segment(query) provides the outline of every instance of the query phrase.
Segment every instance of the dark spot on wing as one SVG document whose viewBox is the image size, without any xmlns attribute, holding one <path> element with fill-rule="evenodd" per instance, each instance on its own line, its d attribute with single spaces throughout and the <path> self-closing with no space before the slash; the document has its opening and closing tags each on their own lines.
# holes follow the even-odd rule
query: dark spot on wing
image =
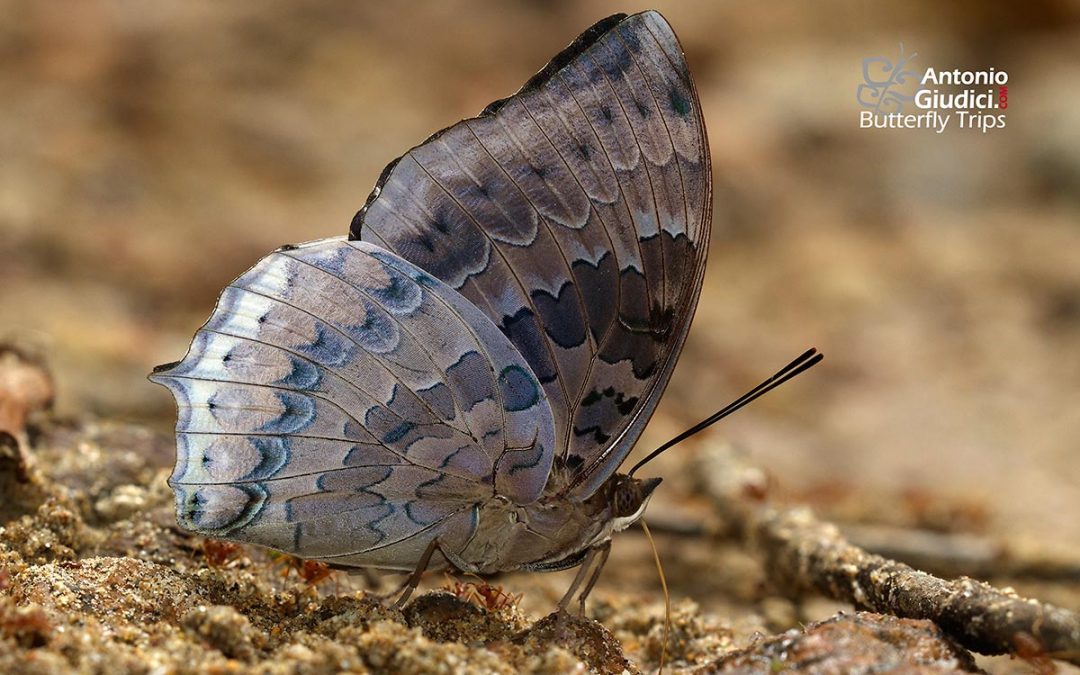
<svg viewBox="0 0 1080 675">
<path fill-rule="evenodd" d="M 393 444 L 399 441 L 415 427 L 414 423 L 407 421 L 402 421 L 387 433 L 383 438 L 383 442 L 389 444 Z"/>
<path fill-rule="evenodd" d="M 575 426 L 573 431 L 576 436 L 581 437 L 592 435 L 594 439 L 598 444 L 602 445 L 608 441 L 611 437 L 610 435 L 605 433 L 597 426 L 591 426 L 583 429 Z"/>
<path fill-rule="evenodd" d="M 189 493 L 184 490 L 177 490 L 177 509 L 182 521 L 188 528 L 203 531 L 212 531 L 217 534 L 223 534 L 242 527 L 250 522 L 264 506 L 267 494 L 259 485 L 207 485 L 199 486 Z"/>
<path fill-rule="evenodd" d="M 624 416 L 631 413 L 639 399 L 634 396 L 626 396 L 624 392 L 620 391 L 616 391 L 614 387 L 607 387 L 602 392 L 594 388 L 588 392 L 581 402 L 581 405 L 586 407 L 595 405 L 605 400 L 610 400 L 619 413 Z"/>
<path fill-rule="evenodd" d="M 289 437 L 267 436 L 249 437 L 248 441 L 257 449 L 260 455 L 261 461 L 243 480 L 264 480 L 273 476 L 288 464 L 290 452 L 290 442 Z"/>
<path fill-rule="evenodd" d="M 389 314 L 387 309 L 397 311 L 411 305 L 395 298 L 394 291 L 384 290 L 381 298 L 377 293 L 372 293 L 385 307 L 365 299 L 362 302 L 364 320 L 358 325 L 346 327 L 348 334 L 362 347 L 367 350 L 380 353 L 386 352 L 395 346 L 399 338 L 397 324 Z M 411 293 L 414 301 L 419 297 L 420 289 L 408 283 L 408 290 L 401 289 L 406 293 Z M 345 349 L 343 344 L 339 349 Z"/>
<path fill-rule="evenodd" d="M 558 346 L 565 348 L 573 348 L 583 344 L 586 338 L 585 318 L 582 314 L 577 295 L 571 281 L 565 281 L 559 290 L 556 297 L 544 290 L 534 290 L 531 295 L 540 317 L 545 331 Z"/>
<path fill-rule="evenodd" d="M 445 383 L 439 382 L 427 388 L 417 390 L 417 395 L 443 420 L 453 420 L 455 417 L 455 408 L 453 398 L 449 388 Z"/>
<path fill-rule="evenodd" d="M 553 382 L 557 379 L 557 372 L 541 336 L 535 314 L 529 308 L 523 307 L 512 316 L 504 316 L 499 328 L 515 346 L 525 359 L 542 384 Z"/>
<path fill-rule="evenodd" d="M 384 307 L 393 314 L 410 314 L 420 305 L 422 298 L 422 292 L 418 285 L 411 280 L 405 275 L 384 263 L 383 268 L 389 279 L 388 283 L 383 287 L 370 289 L 371 295 Z M 366 319 L 371 320 L 370 313 Z"/>
<path fill-rule="evenodd" d="M 691 112 L 692 106 L 688 98 L 676 87 L 672 87 L 669 93 L 669 98 L 672 109 L 675 113 L 681 116 L 686 116 Z"/>
<path fill-rule="evenodd" d="M 432 221 L 433 225 L 438 232 L 442 234 L 447 234 L 450 230 L 449 226 L 442 215 L 443 214 L 439 214 Z"/>
<path fill-rule="evenodd" d="M 486 358 L 476 351 L 467 351 L 457 361 L 446 369 L 447 383 L 457 395 L 466 410 L 470 410 L 478 403 L 493 398 L 495 394 L 492 384 L 492 377 L 489 363 Z"/>
<path fill-rule="evenodd" d="M 311 390 L 318 386 L 321 379 L 321 374 L 319 368 L 310 362 L 296 357 L 290 357 L 289 359 L 292 368 L 290 373 L 277 382 L 281 385 L 299 390 Z"/>
<path fill-rule="evenodd" d="M 296 346 L 298 350 L 310 357 L 319 364 L 332 365 L 340 363 L 347 357 L 348 351 L 340 336 L 323 324 L 319 323 L 315 327 L 315 337 L 311 343 Z"/>
<path fill-rule="evenodd" d="M 503 369 L 498 378 L 504 407 L 508 411 L 513 412 L 526 410 L 536 405 L 540 398 L 540 388 L 534 377 L 523 368 L 516 365 L 512 365 Z"/>
<path fill-rule="evenodd" d="M 314 400 L 308 396 L 294 392 L 278 391 L 274 394 L 284 409 L 278 417 L 264 424 L 260 430 L 280 434 L 286 434 L 295 433 L 302 430 L 308 426 L 315 420 L 316 412 L 316 406 Z"/>
<path fill-rule="evenodd" d="M 595 264 L 582 260 L 575 261 L 572 266 L 572 270 L 583 299 L 588 315 L 591 330 L 596 343 L 600 342 L 615 318 L 617 310 L 616 301 L 616 286 L 618 279 L 614 255 L 610 252 L 605 252 Z"/>
<path fill-rule="evenodd" d="M 377 405 L 370 408 L 366 411 L 363 422 L 365 431 L 384 445 L 392 446 L 397 450 L 407 449 L 411 443 L 436 431 L 431 426 L 425 426 L 422 430 L 418 425 L 431 425 L 433 421 L 431 412 L 413 392 L 404 386 L 394 384 L 392 391 L 392 396 L 385 406 Z"/>
</svg>

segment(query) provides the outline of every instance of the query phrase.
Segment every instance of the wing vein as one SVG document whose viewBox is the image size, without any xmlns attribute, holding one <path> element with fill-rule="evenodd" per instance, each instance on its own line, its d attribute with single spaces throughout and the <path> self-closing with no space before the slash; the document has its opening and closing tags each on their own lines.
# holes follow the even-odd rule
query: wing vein
<svg viewBox="0 0 1080 675">
<path fill-rule="evenodd" d="M 261 384 L 255 385 L 249 383 L 226 380 L 217 380 L 209 378 L 186 375 L 171 375 L 172 378 L 207 382 L 236 384 L 294 392 L 298 390 L 278 386 Z M 380 442 L 378 444 L 393 454 L 403 459 L 408 459 L 410 464 L 417 467 L 443 473 L 468 480 L 475 480 L 474 476 L 462 476 L 449 471 L 444 467 L 434 467 L 419 463 L 384 443 Z M 363 424 L 341 406 L 324 396 L 320 396 L 315 392 L 303 392 L 306 394 L 330 404 L 338 409 L 355 422 L 363 427 Z M 269 435 L 279 437 L 283 434 L 265 434 L 230 432 L 228 435 L 249 436 Z M 431 423 L 416 423 L 415 428 L 435 427 L 446 426 L 439 422 Z M 215 432 L 183 432 L 187 433 L 198 433 L 210 435 L 226 435 Z M 312 436 L 302 436 L 298 434 L 290 433 L 285 435 L 293 437 L 319 438 Z M 344 440 L 348 443 L 349 439 L 326 439 L 330 440 Z M 262 408 L 246 407 L 253 410 Z"/>
<path fill-rule="evenodd" d="M 503 450 L 509 445 L 507 437 L 506 407 L 498 381 L 498 376 L 492 367 L 494 360 L 487 346 L 474 329 L 470 322 L 465 319 L 452 304 L 448 302 L 437 293 L 432 293 L 432 297 L 443 304 L 448 311 L 460 320 L 461 324 L 470 334 L 483 354 L 492 376 L 493 391 L 498 403 L 498 407 L 503 423 L 499 426 L 503 439 Z M 386 263 L 399 272 L 406 273 L 397 266 L 396 261 L 390 261 Z M 498 462 L 496 458 L 493 467 Z"/>
<path fill-rule="evenodd" d="M 439 366 L 431 352 L 426 348 L 416 334 L 408 328 L 404 322 L 399 320 L 389 312 L 385 312 L 404 332 L 410 336 L 417 347 L 427 358 L 436 372 L 442 376 L 442 380 L 453 397 L 455 410 L 461 414 L 461 419 L 466 429 L 457 429 L 472 437 L 475 442 L 480 443 L 478 436 L 471 428 L 463 406 L 459 402 L 458 397 L 450 386 L 450 378 L 446 370 Z M 313 263 L 298 256 L 284 253 L 289 257 L 308 266 L 313 269 L 352 288 L 369 301 L 378 306 L 381 304 L 361 287 Z M 413 279 L 406 274 L 402 274 L 410 283 L 417 287 L 421 294 L 421 298 L 434 297 L 434 294 L 430 294 Z M 400 363 L 394 362 L 399 366 L 417 373 L 423 373 L 423 370 L 411 368 Z M 429 405 L 428 407 L 436 419 L 441 419 Z M 442 420 L 450 427 L 458 428 L 447 420 Z"/>
<path fill-rule="evenodd" d="M 611 80 L 603 66 L 596 64 L 599 72 L 603 77 L 625 117 L 638 150 L 640 166 L 644 169 L 652 200 L 652 205 L 659 237 L 661 225 L 655 187 L 647 159 L 631 115 L 626 109 L 615 85 Z M 665 259 L 663 237 L 659 238 L 661 249 L 661 263 L 660 267 L 661 277 L 661 298 L 667 298 L 667 287 L 666 270 L 663 263 Z M 637 91 L 624 73 L 620 71 L 622 80 L 628 91 Z M 652 312 L 653 308 L 650 304 L 650 326 L 652 323 Z M 642 264 L 645 268 L 645 261 L 643 257 Z"/>
<path fill-rule="evenodd" d="M 230 333 L 218 329 L 202 327 L 202 331 L 261 345 L 282 351 L 298 358 L 316 367 L 329 373 L 363 396 L 368 398 L 373 404 L 386 406 L 377 397 L 335 371 L 320 364 L 309 357 L 285 347 L 254 338 Z M 400 414 L 387 408 L 392 413 L 399 419 L 403 419 Z M 256 386 L 262 386 L 250 382 Z M 240 383 L 235 381 L 231 382 Z"/>
<path fill-rule="evenodd" d="M 320 556 L 318 559 L 325 560 L 339 558 L 368 553 L 406 541 L 422 534 L 442 524 L 448 520 L 477 506 L 471 503 L 466 506 L 449 514 L 430 524 L 425 526 L 418 530 L 400 538 L 387 542 L 381 542 L 376 545 L 355 551 Z"/>
<path fill-rule="evenodd" d="M 540 314 L 526 287 L 492 236 L 481 225 L 476 219 L 475 215 L 459 202 L 455 195 L 432 174 L 424 164 L 414 157 L 417 164 L 428 176 L 430 180 L 442 190 L 446 195 L 463 213 L 467 214 L 469 218 L 488 241 L 493 250 L 497 252 L 511 275 L 514 279 L 533 315 L 538 327 L 538 332 L 556 370 L 556 379 L 565 401 L 569 401 L 568 395 L 550 339 L 539 323 Z M 454 160 L 460 168 L 460 163 L 454 156 Z"/>
<path fill-rule="evenodd" d="M 615 325 L 618 308 L 598 341 L 593 337 L 595 347 L 593 357 L 589 361 L 576 396 L 572 401 L 566 401 L 569 407 L 568 422 L 562 438 L 562 453 L 565 457 L 569 452 L 571 436 L 573 432 L 573 422 L 580 407 L 584 393 L 590 381 L 601 347 L 610 335 Z M 609 248 L 614 258 L 617 271 L 622 269 L 617 248 L 614 243 L 607 223 L 588 194 L 577 175 L 563 154 L 535 118 L 527 103 L 528 99 L 524 97 L 521 101 L 522 106 L 558 155 L 590 204 L 590 208 L 597 217 L 599 225 L 609 243 Z M 560 74 L 559 81 L 569 94 L 581 116 L 589 126 L 610 167 L 621 195 L 622 188 L 618 181 L 618 174 L 607 150 L 583 108 L 571 88 L 567 86 Z M 555 113 L 569 136 L 573 136 L 569 125 L 562 113 L 557 107 L 548 105 Z M 615 308 L 621 307 L 621 284 L 616 280 L 615 287 L 616 291 Z M 628 217 L 632 218 L 624 196 L 623 201 Z"/>
<path fill-rule="evenodd" d="M 466 125 L 480 146 L 519 192 L 536 214 L 538 221 L 542 222 L 560 255 L 560 259 L 566 272 L 568 282 L 572 283 L 582 318 L 585 323 L 586 342 L 591 343 L 593 338 L 588 328 L 588 311 L 581 290 L 576 282 L 573 271 L 561 242 L 551 225 L 522 187 L 518 183 L 510 174 L 505 167 L 491 152 L 475 132 L 470 125 Z M 506 126 L 499 118 L 497 126 L 510 140 L 516 146 L 523 156 L 527 156 L 519 140 Z M 595 354 L 591 344 L 588 348 Z"/>
<path fill-rule="evenodd" d="M 670 131 L 669 125 L 660 103 L 656 98 L 651 80 L 619 30 L 615 29 L 615 33 L 626 49 L 631 61 L 646 84 L 646 91 L 651 99 L 657 115 L 662 123 L 672 152 L 672 156 L 679 178 L 679 183 L 683 212 L 684 229 L 689 237 L 689 212 L 686 189 L 680 158 Z M 658 219 L 658 233 L 663 247 L 663 225 Z M 665 269 L 665 280 L 667 276 L 666 266 L 668 258 L 665 254 L 663 258 Z M 664 300 L 668 300 L 667 290 L 665 286 Z M 672 300 L 678 300 L 678 288 Z M 673 240 L 676 236 L 673 232 L 672 236 Z M 665 197 L 671 197 L 666 192 Z"/>
<path fill-rule="evenodd" d="M 322 318 L 281 298 L 268 295 L 255 290 L 234 285 L 230 285 L 230 287 L 261 296 L 275 302 L 285 305 L 310 316 L 318 322 L 330 328 L 370 356 L 373 362 L 377 364 L 394 380 L 413 396 L 421 405 L 427 409 L 434 419 L 440 419 L 438 415 L 425 400 L 415 394 L 411 387 L 397 374 L 392 371 L 382 360 L 379 355 L 374 354 L 346 333 Z M 387 407 L 387 403 L 382 403 L 383 407 Z M 375 398 L 376 402 L 380 400 Z"/>
</svg>

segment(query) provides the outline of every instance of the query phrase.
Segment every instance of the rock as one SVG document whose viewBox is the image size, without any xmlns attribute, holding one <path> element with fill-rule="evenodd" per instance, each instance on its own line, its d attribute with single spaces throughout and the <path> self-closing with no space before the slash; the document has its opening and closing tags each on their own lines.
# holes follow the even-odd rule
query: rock
<svg viewBox="0 0 1080 675">
<path fill-rule="evenodd" d="M 407 605 L 404 611 L 405 619 L 410 626 L 420 629 L 426 637 L 439 641 L 456 641 L 468 644 L 484 644 L 499 640 L 508 640 L 525 626 L 522 617 L 506 612 L 490 611 L 446 592 L 437 592 L 423 595 Z"/>
<path fill-rule="evenodd" d="M 127 519 L 145 510 L 148 504 L 148 489 L 137 485 L 123 485 L 118 487 L 107 496 L 96 501 L 95 510 L 99 516 L 108 522 Z"/>
<path fill-rule="evenodd" d="M 515 638 L 515 642 L 537 651 L 540 645 L 553 645 L 563 648 L 588 665 L 591 670 L 600 673 L 640 672 L 625 656 L 621 645 L 611 632 L 598 622 L 567 612 L 557 611 L 544 618 Z"/>
<path fill-rule="evenodd" d="M 16 553 L 28 563 L 47 563 L 55 561 L 71 561 L 76 559 L 80 550 L 91 548 L 100 537 L 97 533 L 87 528 L 77 511 L 59 499 L 49 498 L 31 515 L 24 515 L 0 528 L 0 546 Z"/>
<path fill-rule="evenodd" d="M 791 630 L 781 635 L 766 639 L 750 647 L 729 653 L 695 671 L 702 675 L 709 673 L 767 673 L 781 671 L 790 672 L 838 673 L 851 672 L 918 672 L 927 673 L 980 672 L 970 654 L 952 641 L 932 621 L 905 619 L 871 613 L 861 612 L 851 615 L 839 615 L 824 621 L 811 624 L 803 630 Z"/>
<path fill-rule="evenodd" d="M 254 658 L 257 649 L 265 644 L 265 636 L 253 629 L 249 620 L 230 606 L 199 606 L 186 613 L 181 620 L 181 625 L 207 644 L 220 651 L 228 658 L 250 661 Z"/>
<path fill-rule="evenodd" d="M 39 605 L 58 623 L 84 616 L 93 617 L 109 627 L 118 628 L 128 625 L 143 628 L 161 622 L 177 624 L 179 620 L 204 600 L 192 580 L 160 565 L 129 558 L 91 558 L 83 560 L 34 565 L 11 578 L 11 595 L 18 604 L 31 603 Z"/>
</svg>

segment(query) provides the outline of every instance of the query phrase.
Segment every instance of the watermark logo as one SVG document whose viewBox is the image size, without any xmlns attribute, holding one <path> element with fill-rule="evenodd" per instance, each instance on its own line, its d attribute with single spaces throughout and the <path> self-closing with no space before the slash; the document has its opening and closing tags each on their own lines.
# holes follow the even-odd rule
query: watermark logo
<svg viewBox="0 0 1080 675">
<path fill-rule="evenodd" d="M 940 134 L 951 126 L 963 129 L 979 129 L 984 133 L 1005 127 L 1008 104 L 1008 72 L 993 68 L 984 71 L 946 70 L 929 67 L 920 72 L 907 67 L 918 54 L 906 55 L 902 44 L 895 62 L 879 55 L 862 59 L 862 82 L 856 87 L 856 100 L 861 109 L 859 113 L 859 128 L 890 129 L 931 129 Z"/>
<path fill-rule="evenodd" d="M 876 115 L 883 114 L 902 113 L 906 102 L 914 100 L 914 93 L 905 94 L 904 90 L 909 81 L 914 82 L 919 73 L 906 69 L 907 64 L 918 55 L 913 53 L 910 57 L 904 55 L 904 48 L 901 42 L 899 57 L 895 63 L 883 57 L 870 57 L 862 59 L 862 71 L 864 82 L 857 87 L 856 99 L 860 106 Z"/>
</svg>

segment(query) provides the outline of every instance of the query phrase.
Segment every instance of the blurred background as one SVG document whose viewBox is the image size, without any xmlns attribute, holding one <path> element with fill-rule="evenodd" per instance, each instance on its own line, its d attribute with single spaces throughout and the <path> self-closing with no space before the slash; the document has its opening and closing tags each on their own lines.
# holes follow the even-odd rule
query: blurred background
<svg viewBox="0 0 1080 675">
<path fill-rule="evenodd" d="M 811 345 L 827 353 L 824 364 L 710 431 L 709 442 L 733 442 L 773 475 L 780 490 L 835 517 L 978 531 L 1065 548 L 1080 546 L 1080 43 L 1080 5 L 1074 0 L 939 3 L 789 2 L 443 2 L 403 7 L 398 3 L 0 0 L 0 339 L 32 344 L 48 357 L 58 382 L 58 411 L 69 417 L 101 416 L 148 424 L 165 433 L 175 421 L 171 396 L 144 378 L 155 364 L 179 359 L 225 284 L 280 244 L 344 234 L 385 164 L 422 139 L 513 91 L 583 29 L 610 13 L 658 7 L 680 36 L 698 87 L 711 141 L 715 177 L 714 237 L 698 316 L 671 386 L 638 451 L 643 453 L 724 404 Z M 859 129 L 855 93 L 865 56 L 895 57 L 902 41 L 916 68 L 1008 71 L 1008 127 L 987 132 L 951 127 L 945 131 Z M 671 484 L 662 500 L 690 493 L 686 461 L 700 448 L 688 443 L 655 465 Z"/>
</svg>

